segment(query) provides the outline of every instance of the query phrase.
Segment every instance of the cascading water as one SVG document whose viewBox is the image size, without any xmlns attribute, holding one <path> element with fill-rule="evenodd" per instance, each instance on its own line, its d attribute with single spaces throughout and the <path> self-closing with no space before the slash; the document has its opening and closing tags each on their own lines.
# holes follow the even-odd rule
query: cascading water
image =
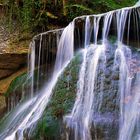
<svg viewBox="0 0 140 140">
<path fill-rule="evenodd" d="M 139 1 L 134 5 L 136 6 L 140 6 L 140 1 Z"/>
<path fill-rule="evenodd" d="M 29 55 L 30 53 L 31 52 L 31 53 L 32 54 L 28 56 L 28 62 L 30 62 L 28 65 L 29 78 L 31 78 L 31 92 L 30 90 L 31 94 L 31 97 L 33 97 L 34 89 L 33 87 L 34 83 L 34 77 L 35 63 L 35 43 L 36 42 L 32 41 L 29 47 L 29 52 L 30 50 L 29 54 L 28 52 Z"/>
<path fill-rule="evenodd" d="M 74 126 L 73 126 L 75 130 L 75 139 L 80 139 L 84 140 L 88 139 L 92 139 L 91 137 L 90 130 L 92 122 L 92 117 L 94 113 L 94 93 L 94 89 L 97 72 L 97 68 L 99 60 L 102 55 L 104 56 L 105 48 L 105 46 L 100 46 L 96 47 L 96 45 L 94 49 L 94 46 L 92 51 L 92 48 L 88 50 L 85 50 L 83 55 L 84 55 L 83 63 L 81 68 L 79 80 L 78 84 L 79 86 L 77 97 L 74 107 L 70 116 L 68 116 L 68 120 L 69 118 L 73 119 L 68 123 L 71 123 L 71 121 L 74 121 Z M 94 53 L 91 59 L 90 57 L 89 57 L 90 53 Z M 81 131 L 81 135 L 79 138 L 78 136 L 80 132 L 78 131 Z M 87 87 L 83 86 L 86 85 L 87 85 Z"/>
<path fill-rule="evenodd" d="M 140 140 L 140 126 L 139 128 L 140 116 L 139 104 L 140 98 L 140 71 L 139 52 L 129 46 L 139 47 L 140 40 L 139 36 L 140 28 L 140 11 L 138 2 L 135 7 L 126 8 L 98 15 L 93 15 L 78 17 L 64 29 L 60 30 L 57 30 L 41 34 L 34 38 L 30 46 L 31 53 L 29 57 L 30 62 L 29 67 L 30 90 L 30 95 L 29 99 L 23 99 L 23 102 L 19 103 L 12 113 L 7 116 L 4 126 L 4 130 L 1 131 L 0 138 L 2 140 L 12 140 L 17 139 L 21 140 L 24 139 L 24 133 L 30 135 L 35 127 L 37 122 L 41 116 L 52 96 L 52 91 L 56 83 L 59 76 L 68 64 L 74 55 L 74 48 L 81 46 L 83 58 L 77 84 L 77 96 L 72 111 L 64 117 L 64 124 L 66 127 L 66 139 L 79 140 L 102 140 L 100 139 L 109 140 Z M 51 77 L 44 86 L 42 90 L 39 90 L 40 84 L 44 80 L 41 76 L 44 70 L 48 70 L 48 67 L 53 64 L 49 63 L 54 59 L 52 54 L 54 46 L 57 46 L 57 52 L 55 64 L 53 73 Z M 75 24 L 80 18 L 85 29 L 80 28 Z M 52 37 L 55 33 L 55 43 L 51 40 L 54 40 L 47 34 L 52 32 Z M 49 52 L 43 54 L 46 48 L 41 48 L 44 44 Z M 47 59 L 47 68 L 46 68 L 43 61 Z M 35 89 L 35 76 L 37 72 L 36 87 Z M 44 37 L 48 39 L 47 41 L 43 41 Z M 84 42 L 83 39 L 83 31 L 84 29 Z M 36 45 L 38 41 L 38 49 Z M 52 56 L 48 56 L 50 52 Z"/>
<path fill-rule="evenodd" d="M 90 42 L 90 33 L 91 35 L 90 30 L 90 20 L 89 16 L 86 17 L 86 21 L 85 24 L 86 22 L 85 27 L 85 42 L 84 46 L 87 47 L 88 47 L 88 46 Z"/>
<path fill-rule="evenodd" d="M 140 113 L 139 106 L 140 96 L 139 92 L 140 94 L 139 81 L 140 83 L 139 78 L 140 78 L 139 73 L 136 75 L 135 86 L 133 90 L 131 95 L 127 96 L 128 98 L 129 96 L 129 100 L 132 100 L 128 103 L 126 103 L 125 107 L 124 120 L 120 135 L 119 139 L 121 140 L 128 139 L 126 140 L 131 140 L 133 136 L 134 139 L 138 139 L 138 140 L 140 139 L 139 128 L 139 123 Z M 132 96 L 133 94 L 133 98 Z"/>
<path fill-rule="evenodd" d="M 31 55 L 31 63 L 29 67 L 30 69 L 31 85 L 31 93 L 32 99 L 30 99 L 24 103 L 18 106 L 15 110 L 8 118 L 8 123 L 6 127 L 4 132 L 0 135 L 0 139 L 10 140 L 19 139 L 24 139 L 23 133 L 27 130 L 26 129 L 33 127 L 33 125 L 41 116 L 46 106 L 49 101 L 52 94 L 53 87 L 54 87 L 57 81 L 58 77 L 69 62 L 72 59 L 73 55 L 73 33 L 74 25 L 75 24 L 71 23 L 64 30 L 60 39 L 58 46 L 57 54 L 54 72 L 52 77 L 50 81 L 49 82 L 39 94 L 36 95 L 38 96 L 33 97 L 33 84 L 34 78 L 31 78 L 34 76 L 35 66 L 35 44 L 34 39 L 31 47 L 32 50 Z M 40 43 L 39 54 L 41 53 L 41 45 Z M 9 119 L 12 117 L 12 118 L 10 121 Z M 41 37 L 42 39 L 42 35 L 41 33 Z M 27 133 L 30 134 L 30 132 Z M 69 53 L 66 52 L 68 51 Z"/>
<path fill-rule="evenodd" d="M 138 79 L 139 71 L 135 71 L 133 74 L 136 75 L 136 79 L 132 76 L 132 70 L 131 66 L 130 61 L 132 61 L 132 54 L 131 49 L 127 46 L 123 44 L 124 40 L 124 35 L 127 31 L 127 35 L 126 39 L 128 43 L 130 33 L 130 18 L 132 15 L 136 19 L 136 23 L 139 22 L 140 17 L 139 15 L 139 11 L 131 8 L 126 8 L 116 11 L 112 11 L 103 15 L 87 16 L 85 22 L 85 48 L 83 51 L 83 61 L 79 75 L 79 80 L 77 86 L 77 96 L 72 112 L 64 117 L 64 122 L 66 123 L 66 127 L 70 130 L 67 131 L 67 139 L 79 140 L 106 139 L 113 139 L 126 140 L 139 139 L 140 132 L 136 123 L 138 123 L 139 119 L 139 111 L 138 107 L 139 103 L 139 86 L 140 84 Z M 108 111 L 108 107 L 104 112 L 104 103 L 109 104 L 104 98 L 106 93 L 105 94 L 106 82 L 106 71 L 108 70 L 108 66 L 109 56 L 113 53 L 112 61 L 114 58 L 114 62 L 112 62 L 112 67 L 114 67 L 112 73 L 118 69 L 118 75 L 119 79 L 118 86 L 118 92 L 116 96 L 119 100 L 119 102 L 115 103 L 119 108 L 118 116 L 117 114 L 119 127 L 117 126 L 113 126 L 115 121 L 117 121 L 117 119 L 112 118 L 110 126 L 108 119 L 109 119 L 108 113 L 111 117 L 113 113 Z M 116 28 L 117 34 L 115 46 L 109 46 L 111 45 L 108 40 L 110 30 L 112 25 Z M 100 125 L 108 121 L 108 125 L 104 131 L 102 130 L 104 134 L 99 134 L 98 129 L 99 126 L 103 129 Z M 98 34 L 99 35 L 100 24 L 103 17 L 103 25 L 102 36 L 99 40 Z M 116 129 L 120 132 L 112 136 L 110 129 Z M 114 94 L 111 93 L 115 82 L 110 83 L 110 94 Z M 132 81 L 137 84 L 136 88 L 133 92 L 133 86 Z M 94 45 L 90 45 L 90 41 L 93 35 L 94 38 L 93 41 Z M 90 34 L 91 31 L 87 32 L 90 28 L 91 30 L 93 25 L 93 34 L 94 35 Z M 131 101 L 130 100 L 128 104 L 124 102 L 128 97 Z M 139 30 L 139 26 L 137 23 L 137 33 Z M 102 82 L 98 83 L 99 76 Z M 137 35 L 136 37 L 139 43 L 139 36 Z M 93 19 L 93 24 L 89 22 Z M 99 73 L 101 72 L 102 74 L 102 79 Z M 87 46 L 91 46 L 88 49 Z M 134 66 L 138 68 L 138 65 Z M 98 85 L 99 89 L 96 87 Z M 111 49 L 111 52 L 108 50 Z M 110 52 L 108 55 L 108 51 Z M 139 59 L 138 57 L 135 59 Z M 133 97 L 131 97 L 133 93 Z M 136 130 L 136 132 L 133 131 Z"/>
</svg>

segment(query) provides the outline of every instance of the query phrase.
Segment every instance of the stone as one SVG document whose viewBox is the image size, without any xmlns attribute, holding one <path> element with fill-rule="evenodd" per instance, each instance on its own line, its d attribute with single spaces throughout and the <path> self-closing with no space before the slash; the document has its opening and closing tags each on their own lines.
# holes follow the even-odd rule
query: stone
<svg viewBox="0 0 140 140">
<path fill-rule="evenodd" d="M 27 55 L 26 53 L 22 54 L 17 54 L 3 53 L 5 54 L 0 54 L 0 79 L 2 79 L 9 76 L 25 65 L 26 65 L 27 61 Z"/>
</svg>

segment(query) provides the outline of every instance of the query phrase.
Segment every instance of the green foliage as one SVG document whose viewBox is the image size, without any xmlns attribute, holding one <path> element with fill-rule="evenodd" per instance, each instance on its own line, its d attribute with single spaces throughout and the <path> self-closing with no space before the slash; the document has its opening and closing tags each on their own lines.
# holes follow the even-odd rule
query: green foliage
<svg viewBox="0 0 140 140">
<path fill-rule="evenodd" d="M 59 22 L 65 22 L 63 23 L 67 24 L 74 18 L 78 16 L 89 14 L 95 14 L 105 12 L 116 9 L 128 6 L 131 6 L 135 4 L 137 0 L 110 0 L 99 0 L 81 1 L 69 0 L 69 1 L 63 0 L 59 0 L 55 1 L 49 0 L 46 1 L 42 0 L 5 0 L 1 0 L 2 3 L 8 5 L 9 8 L 8 13 L 9 24 L 10 26 L 13 21 L 18 21 L 20 30 L 24 30 L 33 31 L 39 30 L 40 31 L 47 30 L 48 24 L 60 24 Z M 63 10 L 66 10 L 66 15 L 65 15 Z M 63 20 L 65 16 L 66 20 Z M 64 1 L 65 1 L 65 5 L 64 6 Z M 63 25 L 65 24 L 61 23 Z"/>
<path fill-rule="evenodd" d="M 12 0 L 7 0 L 7 2 L 3 2 L 3 4 L 5 4 L 9 7 L 7 12 L 8 22 L 10 27 L 12 28 L 13 22 L 18 22 L 18 28 L 22 31 L 27 30 L 25 31 L 29 30 L 33 30 L 36 27 L 38 23 L 42 21 L 43 18 L 47 19 L 46 18 L 46 15 L 45 17 L 41 16 L 45 13 L 42 12 L 43 7 L 43 3 L 39 0 L 34 1 L 32 0 L 18 0 L 20 1 Z M 42 19 L 40 19 L 41 17 Z"/>
<path fill-rule="evenodd" d="M 71 20 L 76 17 L 78 16 L 90 14 L 96 14 L 103 13 L 108 11 L 117 9 L 125 7 L 134 5 L 135 4 L 137 0 L 122 0 L 124 1 L 118 0 L 119 1 L 115 0 L 91 0 L 89 1 L 81 2 L 77 3 L 73 1 L 71 2 L 73 3 L 69 2 L 67 3 L 66 7 L 68 11 L 67 15 L 69 20 Z"/>
<path fill-rule="evenodd" d="M 91 1 L 91 6 L 92 4 L 95 9 L 96 9 L 97 13 L 103 12 L 107 12 L 108 11 L 117 9 L 129 6 L 133 6 L 136 2 L 138 0 L 93 0 L 95 1 Z"/>
<path fill-rule="evenodd" d="M 24 0 L 23 7 L 22 9 L 21 7 L 21 14 L 20 12 L 21 17 L 21 21 L 24 29 L 29 29 L 30 27 L 32 15 L 32 8 L 33 4 L 32 1 L 26 0 Z"/>
<path fill-rule="evenodd" d="M 68 13 L 67 14 L 69 22 L 70 21 L 76 17 L 81 15 L 92 14 L 95 12 L 91 9 L 83 5 L 79 4 L 71 4 L 66 6 Z"/>
<path fill-rule="evenodd" d="M 82 5 L 76 4 L 72 5 L 67 5 L 66 8 L 71 8 L 75 7 L 82 11 L 86 11 L 92 13 L 93 13 L 93 10 L 89 8 Z"/>
</svg>

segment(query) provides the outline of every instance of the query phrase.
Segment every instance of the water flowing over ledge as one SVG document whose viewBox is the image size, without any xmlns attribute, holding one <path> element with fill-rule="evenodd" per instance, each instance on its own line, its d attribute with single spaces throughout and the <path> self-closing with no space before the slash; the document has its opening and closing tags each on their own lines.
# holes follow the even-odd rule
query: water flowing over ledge
<svg viewBox="0 0 140 140">
<path fill-rule="evenodd" d="M 140 1 L 139 1 L 134 5 L 136 6 L 140 6 Z"/>
<path fill-rule="evenodd" d="M 82 140 L 101 139 L 97 132 L 98 130 L 98 126 L 104 118 L 111 125 L 105 129 L 107 132 L 103 139 L 109 139 L 111 132 L 109 128 L 110 126 L 114 129 L 117 129 L 119 133 L 116 133 L 114 139 L 125 140 L 131 140 L 133 138 L 139 139 L 140 134 L 138 125 L 139 119 L 139 111 L 138 107 L 140 98 L 139 93 L 140 82 L 138 65 L 139 55 L 132 52 L 129 46 L 133 46 L 139 48 L 140 38 L 140 9 L 137 5 L 133 7 L 129 7 L 118 10 L 112 11 L 102 14 L 77 17 L 65 28 L 47 32 L 35 36 L 30 45 L 29 61 L 29 75 L 28 79 L 32 79 L 29 90 L 28 100 L 18 105 L 10 115 L 8 116 L 5 128 L 0 135 L 0 139 L 10 140 L 19 139 L 24 139 L 24 132 L 30 134 L 36 123 L 41 116 L 52 96 L 52 91 L 59 77 L 74 55 L 74 52 L 82 48 L 83 50 L 83 61 L 81 66 L 77 88 L 77 95 L 75 103 L 71 113 L 66 115 L 64 118 L 68 131 L 66 131 L 67 139 Z M 113 113 L 109 111 L 110 107 L 106 107 L 105 112 L 101 112 L 106 101 L 104 90 L 106 84 L 106 79 L 108 67 L 108 63 L 110 59 L 112 59 L 111 66 L 113 70 L 111 72 L 113 77 L 115 73 L 119 78 L 118 87 L 118 92 L 114 92 L 115 96 L 119 102 L 115 101 L 116 106 L 113 111 Z M 108 114 L 112 114 L 110 116 L 116 115 L 117 124 L 113 128 L 113 122 L 108 119 Z M 114 89 L 116 85 L 113 79 L 110 84 L 110 89 Z M 50 74 L 49 70 L 55 69 L 54 70 L 51 77 L 47 76 Z M 42 73 L 47 73 L 45 78 L 42 74 Z M 115 38 L 111 43 L 110 38 Z M 43 90 L 40 85 L 43 83 Z M 134 54 L 136 58 L 132 58 Z M 137 66 L 137 70 L 133 67 Z M 134 129 L 137 132 L 134 134 Z M 70 136 L 72 132 L 73 136 Z M 115 71 L 119 72 L 116 74 Z M 101 80 L 98 79 L 100 76 Z"/>
</svg>

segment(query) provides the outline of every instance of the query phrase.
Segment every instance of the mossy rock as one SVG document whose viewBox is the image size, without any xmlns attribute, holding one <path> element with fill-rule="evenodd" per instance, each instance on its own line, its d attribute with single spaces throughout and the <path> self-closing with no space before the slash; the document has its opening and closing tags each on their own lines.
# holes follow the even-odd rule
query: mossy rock
<svg viewBox="0 0 140 140">
<path fill-rule="evenodd" d="M 14 79 L 12 81 L 9 86 L 7 90 L 4 94 L 4 95 L 6 99 L 6 109 L 8 112 L 12 110 L 17 104 L 28 97 L 32 96 L 31 95 L 31 88 L 32 84 L 30 76 L 29 77 L 28 72 L 24 72 L 18 76 Z M 36 83 L 37 79 L 37 75 L 35 70 L 34 79 L 35 81 L 33 87 L 35 88 L 37 87 Z"/>
<path fill-rule="evenodd" d="M 27 78 L 27 72 L 24 72 L 24 73 L 16 77 L 11 83 L 7 91 L 4 95 L 7 97 L 17 89 L 22 89 L 22 86 L 25 82 Z"/>
<path fill-rule="evenodd" d="M 60 77 L 59 78 L 57 83 L 53 91 L 53 96 L 49 104 L 46 108 L 40 120 L 39 121 L 35 130 L 33 133 L 32 137 L 29 139 L 33 139 L 35 138 L 36 140 L 45 139 L 49 140 L 61 139 L 61 133 L 63 129 L 63 116 L 67 114 L 68 113 L 70 113 L 74 104 L 76 95 L 78 75 L 81 63 L 82 63 L 82 57 L 81 53 L 79 54 L 76 55 L 76 56 L 71 62 Z"/>
<path fill-rule="evenodd" d="M 22 93 L 23 85 L 25 89 L 25 90 L 29 88 L 31 85 L 31 77 L 30 77 L 28 72 L 23 72 L 23 73 L 19 75 L 14 79 L 12 81 L 10 85 L 9 86 L 9 87 L 4 95 L 7 97 L 12 96 L 15 91 L 19 91 L 19 93 Z M 34 89 L 36 89 L 37 85 L 38 71 L 38 69 L 35 69 L 34 72 Z"/>
</svg>

